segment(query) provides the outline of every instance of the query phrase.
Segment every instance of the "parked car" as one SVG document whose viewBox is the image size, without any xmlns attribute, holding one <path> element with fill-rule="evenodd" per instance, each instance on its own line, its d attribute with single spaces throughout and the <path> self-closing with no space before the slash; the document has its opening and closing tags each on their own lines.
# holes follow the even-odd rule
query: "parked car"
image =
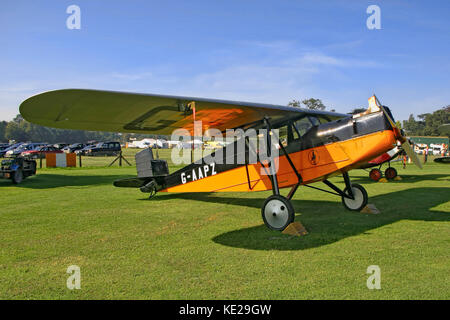
<svg viewBox="0 0 450 320">
<path fill-rule="evenodd" d="M 63 153 L 63 151 L 56 148 L 57 147 L 51 146 L 41 146 L 43 147 L 38 147 L 32 150 L 27 150 L 21 153 L 21 156 L 29 158 L 45 158 L 46 154 L 50 154 Z"/>
<path fill-rule="evenodd" d="M 21 155 L 21 153 L 26 151 L 33 150 L 39 147 L 47 145 L 44 143 L 25 143 L 27 144 L 23 144 L 17 148 L 10 150 L 6 152 L 6 156 L 9 157 L 17 156 Z"/>
<path fill-rule="evenodd" d="M 89 144 L 84 147 L 73 152 L 78 155 L 86 155 L 87 150 L 89 150 L 94 147 L 96 146 L 93 144 Z"/>
<path fill-rule="evenodd" d="M 8 144 L 0 144 L 0 153 L 4 151 L 6 149 L 10 147 L 10 145 Z"/>
<path fill-rule="evenodd" d="M 414 148 L 414 151 L 418 154 L 424 154 L 425 150 L 427 147 L 427 145 L 425 144 L 416 144 Z"/>
<path fill-rule="evenodd" d="M 117 155 L 121 150 L 121 146 L 119 142 L 101 142 L 85 151 L 85 155 L 90 156 L 110 156 Z"/>
<path fill-rule="evenodd" d="M 61 150 L 66 147 L 70 145 L 66 143 L 57 143 L 52 146 L 58 149 Z"/>
<path fill-rule="evenodd" d="M 0 157 L 5 157 L 7 152 L 11 150 L 13 150 L 19 147 L 25 143 L 17 143 L 10 145 L 10 146 L 0 150 Z"/>
<path fill-rule="evenodd" d="M 63 148 L 62 150 L 67 153 L 73 153 L 86 147 L 86 144 L 80 143 L 75 143 L 70 145 L 69 145 Z"/>
</svg>

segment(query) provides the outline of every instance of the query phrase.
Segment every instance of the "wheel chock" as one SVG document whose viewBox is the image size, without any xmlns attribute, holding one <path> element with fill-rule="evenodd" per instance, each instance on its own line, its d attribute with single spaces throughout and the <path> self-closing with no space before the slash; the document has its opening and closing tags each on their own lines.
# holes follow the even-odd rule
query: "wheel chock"
<svg viewBox="0 0 450 320">
<path fill-rule="evenodd" d="M 372 214 L 380 214 L 380 212 L 376 207 L 374 204 L 368 204 L 359 212 L 363 213 Z"/>
<path fill-rule="evenodd" d="M 308 234 L 308 233 L 305 227 L 299 222 L 292 222 L 294 223 L 290 223 L 282 232 L 282 234 L 286 234 L 296 236 L 302 236 Z"/>
<path fill-rule="evenodd" d="M 393 179 L 396 181 L 400 181 L 403 179 L 399 176 L 397 176 Z"/>
<path fill-rule="evenodd" d="M 388 181 L 386 178 L 382 178 L 378 180 L 378 182 L 385 183 L 389 182 Z"/>
</svg>

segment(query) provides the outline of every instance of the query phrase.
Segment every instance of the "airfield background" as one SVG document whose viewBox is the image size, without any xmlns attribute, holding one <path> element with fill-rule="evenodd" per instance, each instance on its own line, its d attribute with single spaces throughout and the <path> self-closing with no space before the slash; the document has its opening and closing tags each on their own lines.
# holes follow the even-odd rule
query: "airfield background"
<svg viewBox="0 0 450 320">
<path fill-rule="evenodd" d="M 447 145 L 449 144 L 449 138 L 447 137 L 442 137 L 424 136 L 411 136 L 410 138 L 414 144 L 427 144 L 429 147 L 431 143 L 432 144 L 443 144 L 443 143 Z"/>
</svg>

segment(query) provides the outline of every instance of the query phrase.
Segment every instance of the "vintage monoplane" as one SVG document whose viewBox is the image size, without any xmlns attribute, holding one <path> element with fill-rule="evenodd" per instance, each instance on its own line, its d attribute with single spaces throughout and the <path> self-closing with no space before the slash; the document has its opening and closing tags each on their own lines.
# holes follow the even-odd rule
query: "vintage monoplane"
<svg viewBox="0 0 450 320">
<path fill-rule="evenodd" d="M 165 160 L 154 160 L 149 152 L 137 155 L 138 177 L 115 181 L 115 185 L 121 187 L 139 187 L 141 191 L 153 194 L 157 192 L 243 192 L 272 190 L 273 194 L 266 199 L 262 206 L 262 218 L 267 227 L 276 230 L 283 230 L 294 220 L 295 212 L 290 200 L 301 185 L 340 196 L 344 207 L 350 210 L 360 210 L 368 203 L 367 191 L 360 185 L 350 181 L 348 171 L 367 166 L 368 162 L 397 146 L 397 141 L 416 164 L 420 163 L 401 130 L 397 128 L 389 109 L 381 105 L 374 95 L 369 100 L 369 108 L 363 113 L 352 115 L 275 105 L 172 96 L 77 89 L 68 89 L 46 92 L 29 98 L 21 104 L 20 111 L 24 119 L 40 125 L 68 129 L 159 134 L 170 135 L 176 129 L 184 128 L 194 136 L 194 121 L 201 121 L 202 133 L 213 127 L 221 132 L 231 129 L 263 129 L 267 130 L 266 149 L 271 157 L 271 150 L 279 150 L 279 154 L 266 161 L 259 157 L 261 143 L 254 148 L 258 156 L 256 162 L 248 161 L 252 148 L 245 136 L 225 146 L 221 155 L 226 158 L 229 150 L 234 150 L 231 157 L 238 158 L 237 145 L 245 139 L 244 164 L 233 161 L 218 161 L 215 152 L 169 175 Z M 345 184 L 343 191 L 328 178 L 342 174 Z M 308 185 L 321 181 L 333 191 Z M 283 188 L 292 188 L 285 198 L 279 191 Z M 274 142 L 274 133 L 277 128 L 279 133 Z"/>
</svg>

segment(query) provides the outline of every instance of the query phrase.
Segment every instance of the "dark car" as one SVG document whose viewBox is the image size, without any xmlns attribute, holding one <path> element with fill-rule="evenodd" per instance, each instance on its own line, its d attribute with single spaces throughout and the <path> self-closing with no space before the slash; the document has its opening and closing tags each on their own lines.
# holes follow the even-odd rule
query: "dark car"
<svg viewBox="0 0 450 320">
<path fill-rule="evenodd" d="M 11 157 L 18 156 L 22 154 L 22 152 L 33 150 L 42 146 L 44 146 L 47 144 L 43 143 L 26 143 L 21 145 L 17 148 L 8 150 L 6 153 L 7 158 L 8 157 Z"/>
<path fill-rule="evenodd" d="M 66 147 L 70 145 L 66 143 L 57 143 L 52 146 L 58 149 L 61 150 Z"/>
<path fill-rule="evenodd" d="M 119 142 L 101 142 L 90 148 L 85 151 L 85 155 L 90 156 L 111 156 L 116 155 L 121 152 L 121 146 Z"/>
<path fill-rule="evenodd" d="M 25 143 L 17 143 L 15 144 L 10 145 L 5 148 L 0 148 L 0 157 L 5 157 L 7 152 L 11 150 L 13 150 L 19 147 Z"/>
<path fill-rule="evenodd" d="M 2 153 L 2 152 L 11 146 L 8 144 L 2 144 L 4 143 L 0 144 L 0 157 Z"/>
<path fill-rule="evenodd" d="M 73 153 L 86 147 L 86 144 L 80 143 L 75 143 L 73 144 L 72 144 L 63 148 L 62 150 L 67 153 Z"/>
<path fill-rule="evenodd" d="M 51 146 L 42 146 L 44 147 L 39 147 L 32 150 L 27 150 L 21 153 L 21 156 L 29 158 L 45 158 L 46 154 L 50 154 L 63 153 L 63 151 L 56 148 L 57 147 Z"/>
<path fill-rule="evenodd" d="M 74 151 L 75 154 L 80 155 L 86 155 L 86 152 L 92 148 L 96 146 L 93 144 L 89 144 L 84 147 L 80 149 Z"/>
</svg>

